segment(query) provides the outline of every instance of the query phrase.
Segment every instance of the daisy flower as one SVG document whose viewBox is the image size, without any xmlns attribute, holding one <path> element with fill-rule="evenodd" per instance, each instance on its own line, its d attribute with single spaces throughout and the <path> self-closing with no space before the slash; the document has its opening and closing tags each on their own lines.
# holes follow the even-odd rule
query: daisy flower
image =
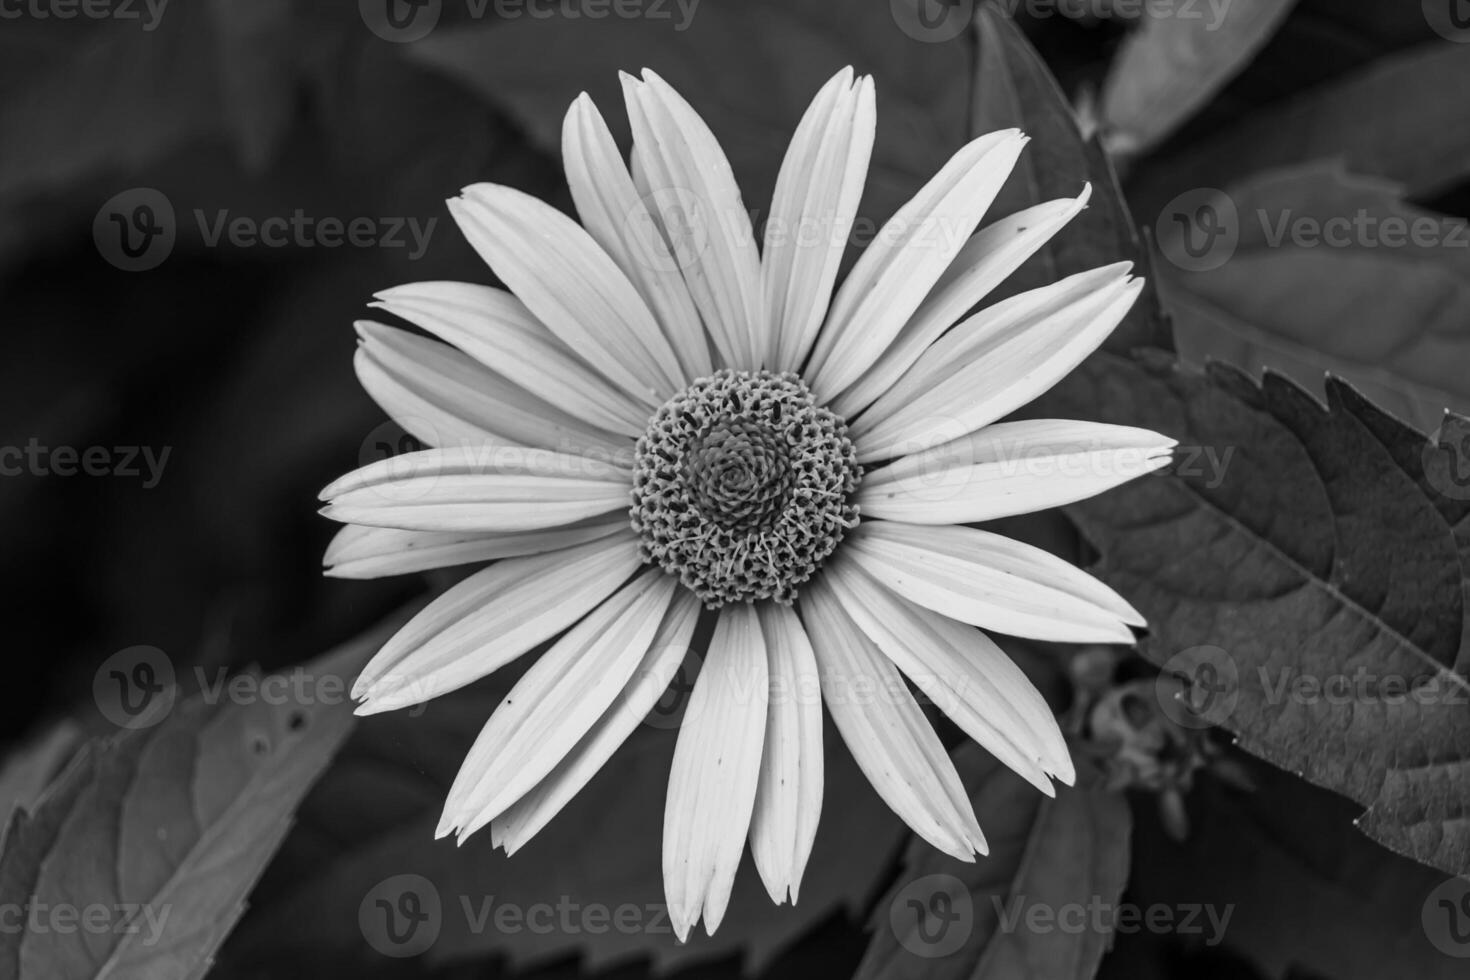
<svg viewBox="0 0 1470 980">
<path fill-rule="evenodd" d="M 927 842 L 965 861 L 988 848 L 956 771 L 909 685 L 1042 793 L 1075 779 L 1066 744 L 1043 698 L 985 632 L 1078 643 L 1130 643 L 1143 618 L 1107 586 L 1049 553 L 969 525 L 1084 499 L 1165 465 L 1173 441 L 1145 430 L 1075 421 L 997 422 L 1063 378 L 1113 331 L 1142 288 L 1125 263 L 1099 268 L 967 313 L 1087 204 L 1088 188 L 977 228 L 1027 142 L 1016 129 L 984 135 L 965 146 L 877 233 L 836 292 L 876 132 L 873 81 L 845 69 L 824 85 L 801 119 L 780 171 L 761 246 L 717 138 L 687 102 L 651 70 L 621 81 L 635 141 L 628 164 L 588 96 L 573 102 L 563 124 L 564 169 L 581 223 L 513 188 L 478 183 L 448 204 L 461 230 L 507 289 L 451 282 L 416 283 L 378 293 L 376 306 L 432 335 L 362 322 L 355 367 L 368 393 L 429 449 L 371 463 L 326 487 L 324 515 L 345 524 L 325 556 L 329 574 L 355 579 L 490 561 L 434 601 L 389 640 L 355 682 L 360 715 L 407 707 L 467 685 L 552 640 L 486 723 L 449 792 L 438 834 L 465 837 L 484 827 L 508 853 L 520 848 L 579 791 L 660 699 L 698 634 L 703 659 L 677 739 L 664 812 L 663 874 L 672 923 L 682 940 L 701 916 L 712 933 L 723 916 L 746 841 L 773 901 L 795 900 L 819 821 L 823 790 L 823 705 L 877 794 Z"/>
</svg>

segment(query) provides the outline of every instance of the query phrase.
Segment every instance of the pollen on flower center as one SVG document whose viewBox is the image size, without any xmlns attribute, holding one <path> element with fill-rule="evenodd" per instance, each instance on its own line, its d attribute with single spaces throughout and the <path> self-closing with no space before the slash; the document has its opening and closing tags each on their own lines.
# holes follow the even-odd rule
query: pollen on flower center
<svg viewBox="0 0 1470 980">
<path fill-rule="evenodd" d="M 815 403 L 812 393 L 796 374 L 724 370 L 694 382 L 661 407 L 636 445 L 631 524 L 641 536 L 643 557 L 673 573 L 708 606 L 769 599 L 788 604 L 859 519 L 852 497 L 862 474 L 843 419 Z"/>
</svg>

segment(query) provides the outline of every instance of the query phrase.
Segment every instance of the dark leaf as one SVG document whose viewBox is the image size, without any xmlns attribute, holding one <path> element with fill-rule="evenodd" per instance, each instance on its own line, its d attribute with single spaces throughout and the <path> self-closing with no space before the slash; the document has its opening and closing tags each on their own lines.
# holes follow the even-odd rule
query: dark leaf
<svg viewBox="0 0 1470 980">
<path fill-rule="evenodd" d="M 749 862 L 740 870 L 728 914 L 713 938 L 696 931 L 685 945 L 676 942 L 664 908 L 661 863 L 663 805 L 676 731 L 648 726 L 636 732 L 583 791 L 526 848 L 509 857 L 492 848 L 488 829 L 459 846 L 433 837 L 445 794 L 469 745 L 518 673 L 509 668 L 470 690 L 438 699 L 424 708 L 376 717 L 366 722 L 301 812 L 301 826 L 257 895 L 259 906 L 226 949 L 232 976 L 315 965 L 367 975 L 390 968 L 396 956 L 421 955 L 434 966 L 501 956 L 520 969 L 577 956 L 587 970 L 647 958 L 660 971 L 737 955 L 755 972 L 814 925 L 839 912 L 853 913 L 869 900 L 903 839 L 903 827 L 867 784 L 831 729 L 828 734 L 826 806 L 797 906 L 773 905 Z M 410 890 L 420 907 L 438 910 L 415 930 L 389 918 L 398 898 Z"/>
<path fill-rule="evenodd" d="M 215 951 L 243 910 L 246 895 L 289 828 L 293 811 L 348 733 L 354 720 L 344 696 L 346 687 L 383 637 L 372 633 L 299 669 L 305 684 L 281 688 L 303 696 L 267 697 L 268 687 L 242 686 L 258 693 L 155 700 L 139 716 L 141 726 L 87 744 L 34 808 L 13 815 L 0 859 L 0 903 L 29 912 L 30 929 L 0 933 L 0 973 L 18 978 L 189 978 L 203 976 Z"/>
<path fill-rule="evenodd" d="M 1217 364 L 1201 375 L 1158 355 L 1132 362 L 1103 354 L 1073 376 L 1080 392 L 1089 392 L 1102 420 L 1145 426 L 1180 439 L 1172 475 L 1152 477 L 1071 509 L 1082 530 L 1103 554 L 1097 571 L 1145 613 L 1152 631 L 1141 649 L 1151 660 L 1187 677 L 1202 717 L 1237 732 L 1242 748 L 1366 806 L 1359 827 L 1387 847 L 1457 875 L 1470 872 L 1470 826 L 1464 818 L 1470 794 L 1470 711 L 1466 711 L 1465 568 L 1470 566 L 1470 456 L 1464 430 L 1446 425 L 1447 446 L 1437 447 L 1375 408 L 1343 382 L 1329 380 L 1327 410 L 1290 382 L 1269 373 L 1260 389 L 1236 369 Z"/>
<path fill-rule="evenodd" d="M 899 880 L 878 904 L 871 924 L 875 934 L 857 975 L 864 980 L 876 978 L 1002 980 L 1090 980 L 1110 940 L 1110 932 L 1089 924 L 1081 930 L 1059 927 L 1057 915 L 1070 922 L 1068 908 L 1116 904 L 1127 880 L 1130 825 L 1129 809 L 1121 795 L 1095 787 L 1059 788 L 1056 799 L 1048 799 L 969 742 L 954 757 L 992 852 L 967 864 L 939 852 L 923 841 L 912 839 Z"/>
<path fill-rule="evenodd" d="M 1238 0 L 1230 5 L 1209 9 L 1177 3 L 1145 16 L 1117 53 L 1102 92 L 1100 110 L 1110 148 L 1122 154 L 1135 155 L 1147 152 L 1203 106 L 1227 82 L 1244 68 L 1290 12 L 1296 0 Z"/>
<path fill-rule="evenodd" d="M 1189 269 L 1166 262 L 1159 264 L 1181 354 L 1197 364 L 1214 357 L 1258 374 L 1267 367 L 1320 394 L 1323 374 L 1329 371 L 1352 383 L 1380 406 L 1428 433 L 1436 429 L 1446 409 L 1470 413 L 1470 288 L 1470 232 L 1464 222 L 1407 205 L 1394 184 L 1347 175 L 1338 166 L 1319 164 L 1262 175 L 1229 191 L 1220 220 L 1239 234 L 1214 238 L 1203 269 L 1177 250 L 1180 242 L 1160 240 L 1166 256 L 1178 256 Z M 1199 236 L 1192 219 L 1165 232 Z"/>
<path fill-rule="evenodd" d="M 1110 164 L 1096 137 L 1084 139 L 1074 112 L 1043 61 L 1014 23 L 989 0 L 977 9 L 978 50 L 975 67 L 971 132 L 978 133 L 1018 126 L 1032 138 L 993 210 L 1002 215 L 1051 199 L 1076 196 L 1087 182 L 1094 184 L 1090 206 L 1008 281 L 997 297 L 1047 285 L 1062 277 L 1124 259 L 1138 263 L 1138 274 L 1148 276 L 1148 257 L 1140 242 Z M 1123 352 L 1137 346 L 1172 347 L 1168 322 L 1158 304 L 1156 291 L 1151 284 L 1107 343 L 1109 348 Z"/>
<path fill-rule="evenodd" d="M 1223 188 L 1259 172 L 1327 158 L 1341 159 L 1350 172 L 1382 177 L 1401 183 L 1410 197 L 1423 198 L 1458 182 L 1470 172 L 1470 131 L 1463 125 L 1458 94 L 1470 83 L 1470 46 L 1438 40 L 1374 61 L 1366 68 L 1260 110 L 1138 170 L 1130 184 L 1130 195 L 1144 222 L 1151 221 L 1173 197 L 1197 188 Z"/>
<path fill-rule="evenodd" d="M 1375 846 L 1352 828 L 1353 803 L 1256 762 L 1248 771 L 1257 790 L 1247 793 L 1206 777 L 1188 799 L 1190 833 L 1181 841 L 1164 832 L 1153 805 L 1141 806 L 1136 824 L 1134 871 L 1129 886 L 1130 899 L 1142 906 L 1199 907 L 1199 931 L 1169 937 L 1188 949 L 1229 949 L 1258 966 L 1272 980 L 1310 975 L 1345 980 L 1380 980 L 1385 977 L 1448 980 L 1464 976 L 1465 964 L 1440 930 L 1442 924 L 1470 925 L 1470 916 L 1437 905 L 1446 880 L 1442 874 Z"/>
</svg>

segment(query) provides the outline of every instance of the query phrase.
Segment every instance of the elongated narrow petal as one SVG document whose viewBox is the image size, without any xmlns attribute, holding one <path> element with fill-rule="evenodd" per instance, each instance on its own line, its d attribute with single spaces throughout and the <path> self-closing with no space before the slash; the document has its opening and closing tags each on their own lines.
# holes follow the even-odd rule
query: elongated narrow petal
<svg viewBox="0 0 1470 980">
<path fill-rule="evenodd" d="M 634 153 L 648 182 L 651 205 L 660 212 L 660 220 L 694 301 L 725 365 L 740 369 L 757 368 L 766 347 L 767 323 L 761 292 L 760 260 L 750 220 L 728 161 L 713 133 L 690 105 L 653 71 L 644 69 L 642 80 L 622 75 L 625 100 L 634 135 Z"/>
<path fill-rule="evenodd" d="M 689 652 L 700 610 L 699 602 L 688 590 L 678 589 L 644 657 L 611 706 L 560 763 L 538 785 L 491 822 L 492 842 L 511 855 L 532 838 L 578 793 L 655 707 Z"/>
<path fill-rule="evenodd" d="M 829 400 L 861 376 L 881 356 L 965 244 L 1008 177 L 1027 139 L 1015 129 L 981 136 L 960 150 L 935 177 L 893 216 L 861 256 L 835 298 L 828 321 L 817 340 L 807 372 L 809 383 L 818 396 Z"/>
<path fill-rule="evenodd" d="M 611 537 L 555 552 L 497 562 L 446 591 L 401 628 L 372 659 L 354 684 L 352 696 L 361 701 L 357 714 L 370 714 L 413 705 L 460 688 L 489 674 L 574 623 L 609 596 L 632 575 L 640 563 L 637 540 L 631 535 Z"/>
<path fill-rule="evenodd" d="M 1064 642 L 1134 643 L 1130 625 L 1144 626 L 1144 619 L 1118 595 L 1095 578 L 1045 551 L 986 531 L 960 526 L 931 527 L 884 521 L 863 522 L 844 542 L 844 548 L 860 568 L 904 598 L 957 620 L 1009 635 Z"/>
<path fill-rule="evenodd" d="M 923 839 L 959 860 L 971 861 L 975 852 L 986 854 L 989 850 L 953 763 L 896 669 L 857 626 L 823 579 L 805 588 L 801 608 L 817 657 L 824 700 L 838 729 L 862 771 L 886 803 Z"/>
<path fill-rule="evenodd" d="M 448 342 L 524 389 L 592 426 L 624 435 L 641 436 L 649 414 L 646 404 L 616 387 L 575 355 L 530 313 L 523 302 L 504 290 L 464 283 L 446 282 L 421 282 L 398 287 L 375 294 L 378 302 L 373 305 L 402 318 Z"/>
<path fill-rule="evenodd" d="M 707 933 L 713 934 L 723 917 L 750 825 L 758 782 L 764 741 L 769 677 L 762 633 L 756 614 L 750 605 L 736 603 L 721 610 L 708 655 L 696 681 L 679 734 L 671 771 L 664 818 L 663 865 L 666 900 L 675 934 L 683 941 L 702 914 Z"/>
<path fill-rule="evenodd" d="M 617 264 L 647 302 L 679 360 L 685 381 L 706 376 L 713 370 L 709 349 L 697 309 L 648 201 L 641 196 L 599 111 L 585 92 L 571 105 L 563 124 L 562 147 L 568 183 L 581 220 L 589 234 Z"/>
<path fill-rule="evenodd" d="M 462 197 L 449 201 L 450 210 L 466 238 L 491 268 L 551 332 L 634 398 L 650 407 L 659 405 L 684 383 L 677 357 L 635 286 L 581 226 L 556 208 L 526 193 L 501 185 L 477 184 L 464 189 Z"/>
<path fill-rule="evenodd" d="M 872 78 L 853 79 L 852 68 L 845 68 L 828 82 L 806 110 L 787 151 L 778 176 L 762 254 L 763 288 L 774 345 L 766 360 L 780 371 L 798 371 L 809 353 L 828 310 L 833 285 L 855 219 L 874 142 L 876 119 Z"/>
<path fill-rule="evenodd" d="M 890 388 L 930 345 L 1025 262 L 1086 206 L 1092 190 L 1088 184 L 1076 200 L 1059 199 L 1033 206 L 992 223 L 971 237 L 881 357 L 855 382 L 832 401 L 831 408 L 845 417 L 854 417 Z"/>
<path fill-rule="evenodd" d="M 773 901 L 780 905 L 788 897 L 796 904 L 800 882 L 814 842 L 822 803 L 824 779 L 820 682 L 815 657 L 803 627 L 795 612 L 785 605 L 766 603 L 757 607 L 765 645 L 770 679 L 770 694 L 760 775 L 750 833 L 752 857 Z"/>
<path fill-rule="evenodd" d="M 360 383 L 387 414 L 423 443 L 433 447 L 493 444 L 523 445 L 623 462 L 631 468 L 633 440 L 591 426 L 496 374 L 466 354 L 446 344 L 367 320 L 356 324 L 361 341 L 354 362 Z"/>
<path fill-rule="evenodd" d="M 1044 700 L 1017 665 L 989 638 L 977 629 L 908 602 L 882 586 L 847 559 L 841 557 L 827 566 L 827 581 L 846 611 L 866 634 L 920 690 L 975 741 L 1048 796 L 1055 795 L 1048 774 L 1071 785 L 1076 773 L 1060 729 Z"/>
<path fill-rule="evenodd" d="M 1045 288 L 1031 291 L 988 308 L 965 321 L 932 345 L 903 377 L 854 422 L 850 430 L 861 461 L 867 463 L 901 456 L 970 433 L 1033 400 L 1069 373 L 1109 335 L 1132 306 L 1144 282 L 1126 278 L 1127 262 L 1074 276 Z"/>
<path fill-rule="evenodd" d="M 437 837 L 456 831 L 461 842 L 535 787 L 562 760 L 607 711 L 648 650 L 676 588 L 676 580 L 650 568 L 579 622 L 526 672 L 489 719 L 464 762 L 448 796 Z"/>
<path fill-rule="evenodd" d="M 346 523 L 424 531 L 509 533 L 556 527 L 626 509 L 632 479 L 628 471 L 614 464 L 544 450 L 502 446 L 483 446 L 425 450 L 381 460 L 341 477 L 322 492 L 324 516 Z"/>
<path fill-rule="evenodd" d="M 857 499 L 864 516 L 920 524 L 963 524 L 1037 511 L 1086 499 L 1167 465 L 1175 440 L 1144 429 L 1096 423 L 1054 420 L 1032 420 L 990 425 L 977 432 L 926 451 L 907 456 L 866 476 Z"/>
<path fill-rule="evenodd" d="M 324 557 L 325 575 L 345 579 L 370 579 L 418 572 L 426 570 L 550 552 L 619 534 L 632 535 L 626 518 L 619 513 L 564 527 L 537 531 L 502 534 L 422 531 L 352 525 L 344 526 L 333 538 Z"/>
</svg>

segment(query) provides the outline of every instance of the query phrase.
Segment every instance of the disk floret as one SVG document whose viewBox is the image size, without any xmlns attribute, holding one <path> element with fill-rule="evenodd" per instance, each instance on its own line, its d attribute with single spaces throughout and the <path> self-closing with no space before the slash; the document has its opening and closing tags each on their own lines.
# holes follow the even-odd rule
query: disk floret
<svg viewBox="0 0 1470 980">
<path fill-rule="evenodd" d="M 797 374 L 726 370 L 697 381 L 676 395 L 657 412 L 636 447 L 631 513 L 632 525 L 641 536 L 643 557 L 673 573 L 709 606 L 769 599 L 788 604 L 859 519 L 852 498 L 862 474 L 843 419 L 818 404 Z"/>
</svg>

